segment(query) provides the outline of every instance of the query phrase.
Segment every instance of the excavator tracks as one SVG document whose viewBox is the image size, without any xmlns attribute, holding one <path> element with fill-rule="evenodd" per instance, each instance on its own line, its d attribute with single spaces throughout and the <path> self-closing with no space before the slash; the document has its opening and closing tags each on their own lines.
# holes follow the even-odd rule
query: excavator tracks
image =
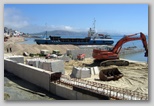
<svg viewBox="0 0 154 106">
<path fill-rule="evenodd" d="M 112 65 L 121 66 L 128 66 L 129 64 L 129 62 L 125 60 L 121 60 L 118 59 L 114 60 L 107 60 L 100 63 L 100 66 L 108 66 Z"/>
</svg>

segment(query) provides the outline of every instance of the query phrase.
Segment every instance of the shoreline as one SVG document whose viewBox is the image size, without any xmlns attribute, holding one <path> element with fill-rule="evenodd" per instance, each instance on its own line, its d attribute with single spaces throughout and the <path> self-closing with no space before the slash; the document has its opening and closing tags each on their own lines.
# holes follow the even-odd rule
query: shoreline
<svg viewBox="0 0 154 106">
<path fill-rule="evenodd" d="M 4 42 L 4 54 L 10 54 L 6 52 L 8 51 L 7 50 L 8 47 L 11 43 L 12 48 L 12 52 L 10 52 L 14 55 L 23 55 L 24 52 L 38 54 L 36 53 L 40 53 L 40 50 L 43 49 L 49 50 L 51 52 L 54 50 L 61 50 L 59 51 L 63 54 L 65 54 L 69 48 L 70 50 L 87 49 L 92 49 L 92 47 L 87 46 L 87 47 L 85 46 L 84 48 L 80 48 L 80 46 L 70 45 L 45 45 L 29 44 L 21 44 L 18 42 L 24 42 L 25 37 L 12 37 L 10 38 L 9 38 L 7 42 Z M 144 49 L 137 48 L 133 48 L 129 47 L 131 48 L 126 49 L 128 48 L 122 48 L 122 49 L 119 54 L 121 56 L 119 57 L 123 56 L 127 56 L 135 53 L 139 53 L 144 51 Z M 88 54 L 90 56 L 91 54 L 92 53 Z"/>
</svg>

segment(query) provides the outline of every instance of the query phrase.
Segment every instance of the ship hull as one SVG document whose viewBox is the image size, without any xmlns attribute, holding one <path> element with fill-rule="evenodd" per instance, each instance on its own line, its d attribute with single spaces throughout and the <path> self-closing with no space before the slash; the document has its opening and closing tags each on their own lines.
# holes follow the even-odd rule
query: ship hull
<svg viewBox="0 0 154 106">
<path fill-rule="evenodd" d="M 81 40 L 75 41 L 68 41 L 70 40 L 66 41 L 67 40 L 63 41 L 57 40 L 43 39 L 35 39 L 35 42 L 38 44 L 48 44 L 63 45 L 71 44 L 74 45 L 112 45 L 114 43 L 113 39 L 109 39 L 99 40 L 93 40 L 85 41 Z"/>
</svg>

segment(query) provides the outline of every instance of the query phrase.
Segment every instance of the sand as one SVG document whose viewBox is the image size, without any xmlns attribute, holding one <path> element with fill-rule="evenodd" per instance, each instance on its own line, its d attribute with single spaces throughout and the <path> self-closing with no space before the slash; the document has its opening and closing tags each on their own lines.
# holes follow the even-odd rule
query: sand
<svg viewBox="0 0 154 106">
<path fill-rule="evenodd" d="M 64 46 L 58 45 L 40 45 L 34 44 L 30 45 L 26 44 L 21 44 L 17 43 L 20 42 L 24 41 L 24 38 L 22 37 L 12 37 L 6 42 L 4 42 L 4 53 L 7 53 L 7 49 L 10 45 L 12 48 L 12 53 L 18 55 L 22 55 L 24 52 L 36 54 L 36 53 L 40 53 L 40 49 L 41 50 L 45 49 L 52 53 L 53 50 L 59 50 L 62 54 L 67 52 L 65 51 L 68 49 L 80 49 L 76 46 L 72 45 L 62 45 Z"/>
<path fill-rule="evenodd" d="M 130 65 L 128 66 L 118 66 L 119 71 L 123 74 L 123 77 L 116 81 L 102 81 L 99 79 L 99 75 L 92 75 L 91 78 L 84 78 L 84 79 L 92 81 L 99 83 L 105 84 L 116 87 L 123 88 L 130 90 L 135 91 L 142 93 L 148 94 L 148 64 L 146 63 L 137 62 L 133 61 L 131 62 L 130 60 Z M 77 61 L 71 60 L 70 62 L 66 63 L 65 64 L 65 70 L 67 70 L 66 73 L 68 75 L 70 75 L 72 71 L 73 67 L 73 66 L 90 67 L 88 68 L 93 67 L 97 65 L 92 65 L 93 63 L 93 59 L 91 58 L 87 58 L 83 61 Z M 103 66 L 99 66 L 99 68 L 100 70 L 104 68 Z"/>
</svg>

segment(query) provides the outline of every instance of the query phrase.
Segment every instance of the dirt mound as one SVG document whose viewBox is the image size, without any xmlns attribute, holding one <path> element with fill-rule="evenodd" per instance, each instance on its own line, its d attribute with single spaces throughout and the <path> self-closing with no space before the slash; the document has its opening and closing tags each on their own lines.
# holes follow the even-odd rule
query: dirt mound
<svg viewBox="0 0 154 106">
<path fill-rule="evenodd" d="M 24 38 L 22 37 L 14 37 L 10 38 L 7 42 L 4 42 L 4 53 L 7 53 L 7 48 L 11 47 L 12 49 L 12 53 L 17 55 L 21 55 L 24 53 L 22 52 L 35 53 L 40 53 L 40 50 L 45 49 L 50 51 L 51 52 L 54 50 L 60 50 L 61 53 L 66 53 L 66 50 L 69 49 L 80 49 L 76 46 L 72 45 L 45 45 L 29 44 L 20 44 L 16 42 L 20 42 L 24 41 Z"/>
</svg>

